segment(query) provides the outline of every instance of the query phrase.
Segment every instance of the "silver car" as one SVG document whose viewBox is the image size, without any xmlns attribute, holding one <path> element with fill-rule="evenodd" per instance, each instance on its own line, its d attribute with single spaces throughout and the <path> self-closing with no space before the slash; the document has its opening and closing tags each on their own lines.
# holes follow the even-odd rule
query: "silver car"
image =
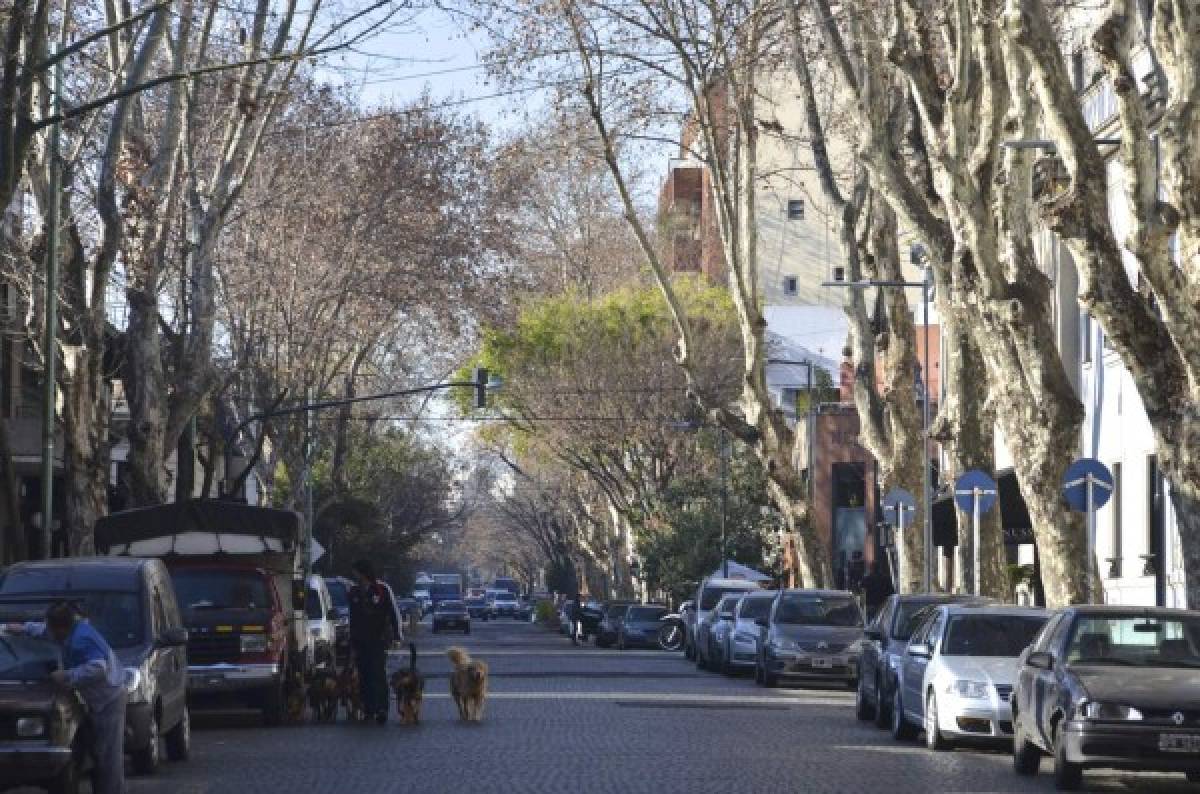
<svg viewBox="0 0 1200 794">
<path fill-rule="evenodd" d="M 1013 728 L 1010 700 L 1018 669 L 1018 657 L 1038 634 L 1050 615 L 1043 609 L 1015 607 L 943 605 L 932 610 L 924 622 L 914 631 L 900 668 L 892 706 L 892 732 L 896 739 L 914 738 L 919 728 L 925 729 L 927 747 L 935 751 L 949 748 L 953 742 L 966 739 L 1011 741 Z"/>
<path fill-rule="evenodd" d="M 696 642 L 696 667 L 703 670 L 717 669 L 714 663 L 716 653 L 715 649 L 718 633 L 725 627 L 731 626 L 734 621 L 734 610 L 742 597 L 742 593 L 726 593 L 710 612 L 707 617 L 698 624 Z"/>
<path fill-rule="evenodd" d="M 694 610 L 686 613 L 686 622 L 687 636 L 685 642 L 685 657 L 690 660 L 698 661 L 698 653 L 703 643 L 707 642 L 707 628 L 702 628 L 702 625 L 718 602 L 727 593 L 740 593 L 760 590 L 758 584 L 742 579 L 728 579 L 717 577 L 710 577 L 702 582 L 697 589 L 694 604 Z M 705 632 L 703 638 L 700 632 Z"/>
<path fill-rule="evenodd" d="M 760 627 L 755 621 L 767 618 L 777 591 L 748 592 L 738 599 L 732 620 L 719 622 L 714 628 L 712 663 L 714 668 L 727 675 L 732 675 L 740 669 L 752 669 L 755 665 Z"/>
</svg>

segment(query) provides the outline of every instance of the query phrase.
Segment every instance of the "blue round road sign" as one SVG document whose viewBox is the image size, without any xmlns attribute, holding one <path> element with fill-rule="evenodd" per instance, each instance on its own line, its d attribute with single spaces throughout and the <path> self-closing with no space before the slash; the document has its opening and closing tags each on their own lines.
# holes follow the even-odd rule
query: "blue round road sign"
<svg viewBox="0 0 1200 794">
<path fill-rule="evenodd" d="M 903 515 L 906 526 L 911 523 L 911 515 L 915 510 L 916 500 L 912 493 L 900 487 L 894 487 L 883 497 L 882 504 L 886 516 L 891 524 L 898 526 Z"/>
<path fill-rule="evenodd" d="M 1094 509 L 1100 509 L 1110 500 L 1114 487 L 1114 480 L 1111 471 L 1101 462 L 1093 458 L 1081 458 L 1070 465 L 1064 475 L 1063 495 L 1071 509 L 1080 512 L 1087 512 L 1087 492 L 1088 474 L 1092 479 L 1092 500 Z"/>
<path fill-rule="evenodd" d="M 978 491 L 978 507 L 981 514 L 989 511 L 995 504 L 998 491 L 996 483 L 988 474 L 979 470 L 970 470 L 960 475 L 955 484 L 954 500 L 957 506 L 964 512 L 971 513 L 975 507 L 976 491 Z"/>
</svg>

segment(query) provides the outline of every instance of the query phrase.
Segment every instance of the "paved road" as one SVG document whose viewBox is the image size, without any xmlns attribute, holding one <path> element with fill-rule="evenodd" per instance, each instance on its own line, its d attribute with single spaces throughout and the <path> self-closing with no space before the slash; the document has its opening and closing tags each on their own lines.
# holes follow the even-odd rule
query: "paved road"
<svg viewBox="0 0 1200 794">
<path fill-rule="evenodd" d="M 420 636 L 421 669 L 429 678 L 421 727 L 359 725 L 299 726 L 267 730 L 249 715 L 210 715 L 197 719 L 193 760 L 167 766 L 157 777 L 130 779 L 130 794 L 177 794 L 389 792 L 511 794 L 584 792 L 719 793 L 802 792 L 812 794 L 884 791 L 893 794 L 939 792 L 1052 792 L 1046 761 L 1042 776 L 1032 781 L 1015 777 L 1008 754 L 969 750 L 933 755 L 916 744 L 902 744 L 853 718 L 850 693 L 843 690 L 764 690 L 747 678 L 734 679 L 698 672 L 679 655 L 648 651 L 608 651 L 571 647 L 564 638 L 532 625 L 503 621 L 476 625 L 471 637 Z M 461 643 L 492 666 L 492 693 L 482 725 L 457 723 L 447 692 L 445 646 Z M 1192 791 L 1179 776 L 1088 775 L 1093 790 L 1168 793 Z"/>
</svg>

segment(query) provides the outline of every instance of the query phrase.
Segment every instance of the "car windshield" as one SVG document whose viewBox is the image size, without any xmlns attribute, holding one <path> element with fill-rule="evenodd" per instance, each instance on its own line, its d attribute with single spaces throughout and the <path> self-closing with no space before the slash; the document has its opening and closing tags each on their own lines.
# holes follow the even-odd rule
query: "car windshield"
<svg viewBox="0 0 1200 794">
<path fill-rule="evenodd" d="M 757 598 L 744 598 L 738 613 L 738 617 L 746 619 L 755 620 L 762 618 L 766 618 L 769 614 L 774 598 L 759 597 Z"/>
<path fill-rule="evenodd" d="M 134 592 L 112 591 L 73 591 L 68 594 L 70 599 L 78 602 L 80 609 L 110 646 L 117 650 L 141 646 L 145 636 L 140 594 Z M 41 621 L 52 600 L 50 596 L 38 599 L 0 602 L 0 623 L 32 621 Z"/>
<path fill-rule="evenodd" d="M 629 604 L 611 604 L 607 606 L 606 611 L 607 616 L 611 618 L 619 617 L 625 613 L 629 608 Z"/>
<path fill-rule="evenodd" d="M 255 571 L 200 569 L 175 569 L 171 573 L 178 601 L 182 608 L 195 610 L 206 609 L 265 609 L 271 606 L 266 580 Z"/>
<path fill-rule="evenodd" d="M 733 615 L 741 596 L 728 596 L 724 598 L 719 602 L 715 611 L 722 617 L 728 617 Z"/>
<path fill-rule="evenodd" d="M 785 624 L 854 627 L 862 625 L 862 614 L 855 599 L 844 597 L 823 597 L 804 595 L 783 595 L 780 600 L 775 613 L 775 622 Z"/>
<path fill-rule="evenodd" d="M 326 580 L 326 584 L 333 606 L 340 609 L 347 609 L 349 606 L 348 589 L 345 583 L 339 580 Z"/>
<path fill-rule="evenodd" d="M 1200 668 L 1200 619 L 1189 618 L 1130 616 L 1092 616 L 1080 617 L 1073 626 L 1066 656 L 1068 663 L 1155 667 L 1177 667 Z"/>
<path fill-rule="evenodd" d="M 667 614 L 667 610 L 662 607 L 632 607 L 626 615 L 626 620 L 628 623 L 649 622 L 654 622 L 658 621 Z"/>
<path fill-rule="evenodd" d="M 724 595 L 731 593 L 740 593 L 745 592 L 745 588 L 711 586 L 703 588 L 701 595 L 699 610 L 710 610 L 714 608 Z"/>
<path fill-rule="evenodd" d="M 11 681 L 28 681 L 45 679 L 49 674 L 60 666 L 60 653 L 58 645 L 46 639 L 30 637 L 0 635 L 0 680 Z"/>
<path fill-rule="evenodd" d="M 465 611 L 465 603 L 458 601 L 443 601 L 437 606 L 437 611 L 451 613 L 460 613 Z"/>
<path fill-rule="evenodd" d="M 968 614 L 951 616 L 947 626 L 941 654 L 951 656 L 999 657 L 1017 657 L 1031 643 L 1046 622 L 1047 617 L 1035 615 L 998 615 Z"/>
<path fill-rule="evenodd" d="M 937 602 L 933 600 L 915 600 L 899 602 L 893 621 L 891 633 L 894 639 L 907 641 L 922 621 L 924 609 Z"/>
</svg>

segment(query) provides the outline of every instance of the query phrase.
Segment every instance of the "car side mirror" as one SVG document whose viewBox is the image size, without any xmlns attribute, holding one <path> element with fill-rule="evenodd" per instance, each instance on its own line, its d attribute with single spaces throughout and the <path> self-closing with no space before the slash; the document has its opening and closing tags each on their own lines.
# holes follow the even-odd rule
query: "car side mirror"
<svg viewBox="0 0 1200 794">
<path fill-rule="evenodd" d="M 917 643 L 909 646 L 907 650 L 908 655 L 915 657 L 929 659 L 932 654 L 932 649 L 930 645 L 926 643 Z"/>
<path fill-rule="evenodd" d="M 767 618 L 756 618 L 754 622 L 758 626 L 763 628 L 767 628 L 769 624 Z"/>
<path fill-rule="evenodd" d="M 864 636 L 868 639 L 876 641 L 881 641 L 883 638 L 882 633 L 878 628 L 871 627 L 864 629 Z"/>
<path fill-rule="evenodd" d="M 178 647 L 186 645 L 188 641 L 188 633 L 187 629 L 180 627 L 167 628 L 160 634 L 156 640 L 156 646 L 162 648 Z"/>
<path fill-rule="evenodd" d="M 1034 651 L 1029 654 L 1026 660 L 1027 665 L 1034 668 L 1044 670 L 1052 670 L 1054 663 L 1054 658 L 1051 653 L 1043 651 Z"/>
</svg>

